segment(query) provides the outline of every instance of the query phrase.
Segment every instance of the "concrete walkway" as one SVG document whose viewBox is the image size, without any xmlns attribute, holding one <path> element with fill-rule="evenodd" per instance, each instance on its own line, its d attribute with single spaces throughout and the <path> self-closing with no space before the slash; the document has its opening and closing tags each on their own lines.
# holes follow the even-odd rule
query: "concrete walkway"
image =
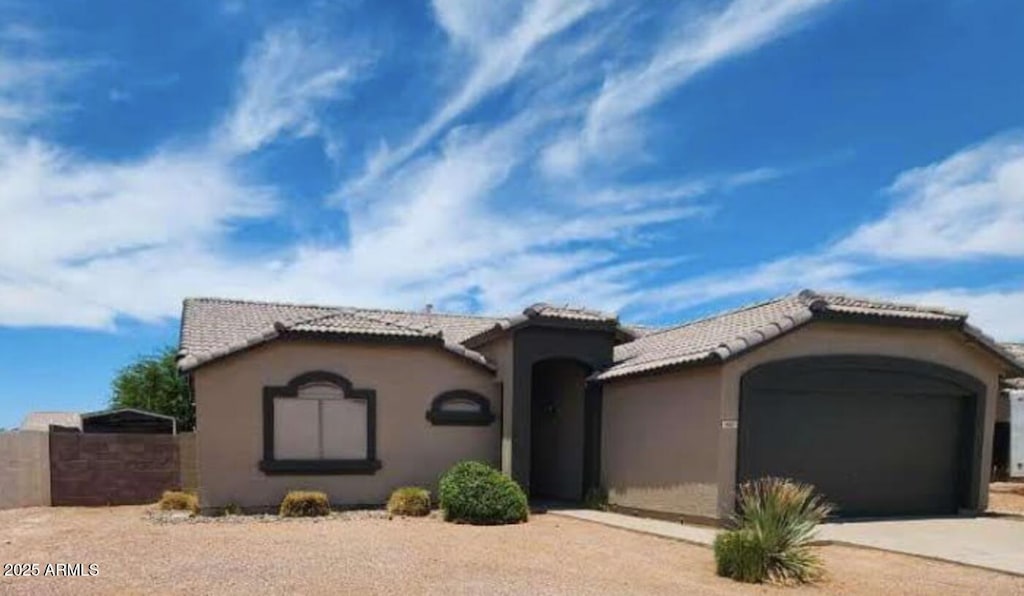
<svg viewBox="0 0 1024 596">
<path fill-rule="evenodd" d="M 679 523 L 638 517 L 617 513 L 587 509 L 559 508 L 549 508 L 546 513 L 599 523 L 604 525 L 652 535 L 704 546 L 711 546 L 718 530 L 710 527 L 683 524 Z"/>
<path fill-rule="evenodd" d="M 1024 576 L 1024 520 L 981 518 L 947 518 L 883 521 L 864 521 L 822 524 L 818 532 L 818 542 L 871 548 L 956 563 Z M 584 509 L 562 508 L 549 508 L 548 513 L 704 546 L 711 546 L 718 530 L 714 528 L 637 517 L 616 513 Z"/>
<path fill-rule="evenodd" d="M 1020 575 L 1024 575 L 1024 522 L 1019 520 L 980 517 L 976 518 L 947 518 L 883 521 L 871 521 L 823 524 L 819 531 L 819 538 L 825 541 L 873 548 L 958 563 Z"/>
</svg>

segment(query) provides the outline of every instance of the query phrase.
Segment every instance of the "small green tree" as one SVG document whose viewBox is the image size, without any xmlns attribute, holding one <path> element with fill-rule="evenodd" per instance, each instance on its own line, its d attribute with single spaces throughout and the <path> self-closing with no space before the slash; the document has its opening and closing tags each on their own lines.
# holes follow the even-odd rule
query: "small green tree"
<svg viewBox="0 0 1024 596">
<path fill-rule="evenodd" d="M 188 431 L 193 429 L 195 424 L 195 411 L 189 395 L 187 383 L 177 370 L 176 361 L 176 349 L 171 345 L 152 355 L 139 357 L 136 361 L 120 370 L 112 383 L 112 396 L 110 402 L 111 408 L 135 408 L 176 417 L 179 431 Z"/>
</svg>

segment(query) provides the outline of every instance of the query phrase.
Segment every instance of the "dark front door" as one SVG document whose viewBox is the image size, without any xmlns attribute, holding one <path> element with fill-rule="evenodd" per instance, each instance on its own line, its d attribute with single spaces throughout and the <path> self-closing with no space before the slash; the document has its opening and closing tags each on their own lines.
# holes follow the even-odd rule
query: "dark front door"
<svg viewBox="0 0 1024 596">
<path fill-rule="evenodd" d="M 744 377 L 740 408 L 738 481 L 779 475 L 810 483 L 836 505 L 841 516 L 875 516 L 952 514 L 968 504 L 975 433 L 975 412 L 979 393 L 970 381 L 944 375 L 942 369 L 905 360 L 849 357 L 833 358 L 800 359 L 759 367 Z"/>
<path fill-rule="evenodd" d="M 584 399 L 587 368 L 572 360 L 549 360 L 537 363 L 533 368 L 531 394 L 531 440 L 530 491 L 531 497 L 578 501 L 582 499 L 585 434 L 584 413 Z"/>
</svg>

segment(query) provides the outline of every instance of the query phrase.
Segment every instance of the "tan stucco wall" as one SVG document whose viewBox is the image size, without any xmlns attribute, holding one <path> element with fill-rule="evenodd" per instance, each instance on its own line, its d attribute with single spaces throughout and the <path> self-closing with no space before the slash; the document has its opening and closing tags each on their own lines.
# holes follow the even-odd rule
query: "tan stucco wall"
<svg viewBox="0 0 1024 596">
<path fill-rule="evenodd" d="M 602 419 L 602 481 L 608 492 L 609 502 L 614 505 L 667 513 L 703 517 L 716 517 L 718 497 L 718 431 L 720 424 L 720 367 L 711 367 L 610 383 L 605 386 Z"/>
<path fill-rule="evenodd" d="M 392 489 L 405 485 L 420 485 L 434 489 L 439 475 L 456 461 L 472 458 L 498 464 L 501 404 L 493 374 L 433 346 L 366 345 L 292 341 L 276 342 L 210 364 L 194 371 L 201 506 L 214 507 L 234 503 L 244 507 L 276 506 L 288 489 L 323 489 L 335 504 L 368 504 L 385 502 Z M 284 385 L 297 375 L 314 370 L 330 371 L 348 378 L 356 388 L 376 389 L 377 404 L 377 455 L 383 466 L 374 475 L 266 476 L 257 467 L 263 453 L 262 388 L 268 385 Z M 433 398 L 442 392 L 454 389 L 472 390 L 487 397 L 499 419 L 487 427 L 433 426 L 424 418 Z"/>
<path fill-rule="evenodd" d="M 805 356 L 836 355 L 878 355 L 909 358 L 943 365 L 971 375 L 986 385 L 982 447 L 981 481 L 978 496 L 981 511 L 987 507 L 993 428 L 1001 365 L 994 357 L 967 341 L 961 333 L 949 330 L 912 329 L 866 325 L 814 322 L 722 366 L 721 403 L 721 420 L 736 420 L 738 416 L 740 381 L 744 373 L 758 365 L 773 361 Z M 718 497 L 718 514 L 724 517 L 732 511 L 737 458 L 737 429 L 720 429 L 718 441 L 718 481 L 721 488 Z"/>
<path fill-rule="evenodd" d="M 44 431 L 11 431 L 0 433 L 0 509 L 35 506 L 47 506 L 51 504 L 50 483 L 49 434 Z"/>
</svg>

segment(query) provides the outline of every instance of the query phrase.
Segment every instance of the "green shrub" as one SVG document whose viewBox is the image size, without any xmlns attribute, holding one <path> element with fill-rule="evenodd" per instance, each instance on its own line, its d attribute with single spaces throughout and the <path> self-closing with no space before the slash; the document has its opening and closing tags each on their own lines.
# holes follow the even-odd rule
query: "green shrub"
<svg viewBox="0 0 1024 596">
<path fill-rule="evenodd" d="M 331 510 L 327 496 L 324 492 L 316 491 L 290 491 L 281 502 L 279 513 L 280 517 L 312 517 L 329 515 Z"/>
<path fill-rule="evenodd" d="M 393 515 L 410 516 L 425 516 L 430 513 L 431 505 L 430 493 L 425 489 L 417 487 L 403 487 L 395 490 L 391 495 L 387 504 L 387 509 L 389 513 Z"/>
<path fill-rule="evenodd" d="M 714 543 L 714 552 L 716 564 L 716 571 L 718 575 L 749 583 L 757 583 L 763 581 L 767 576 L 767 558 L 764 546 L 752 533 L 747 530 L 740 529 L 723 532 L 716 536 Z"/>
<path fill-rule="evenodd" d="M 224 516 L 237 515 L 241 515 L 243 512 L 242 508 L 236 503 L 229 503 L 223 507 L 222 511 Z"/>
<path fill-rule="evenodd" d="M 446 521 L 484 525 L 516 523 L 526 521 L 528 517 L 528 505 L 526 495 L 516 482 L 483 462 L 465 461 L 455 465 L 442 476 L 439 489 L 440 503 Z"/>
<path fill-rule="evenodd" d="M 195 515 L 199 510 L 199 504 L 197 496 L 195 494 L 183 491 L 172 490 L 164 491 L 158 505 L 161 510 L 169 510 L 188 511 Z"/>
<path fill-rule="evenodd" d="M 721 575 L 745 582 L 803 583 L 817 580 L 822 572 L 822 564 L 810 547 L 817 525 L 832 512 L 832 507 L 816 494 L 812 486 L 778 478 L 766 478 L 743 484 L 740 488 L 737 514 L 734 520 L 737 529 L 725 532 L 715 540 L 716 571 Z"/>
</svg>

